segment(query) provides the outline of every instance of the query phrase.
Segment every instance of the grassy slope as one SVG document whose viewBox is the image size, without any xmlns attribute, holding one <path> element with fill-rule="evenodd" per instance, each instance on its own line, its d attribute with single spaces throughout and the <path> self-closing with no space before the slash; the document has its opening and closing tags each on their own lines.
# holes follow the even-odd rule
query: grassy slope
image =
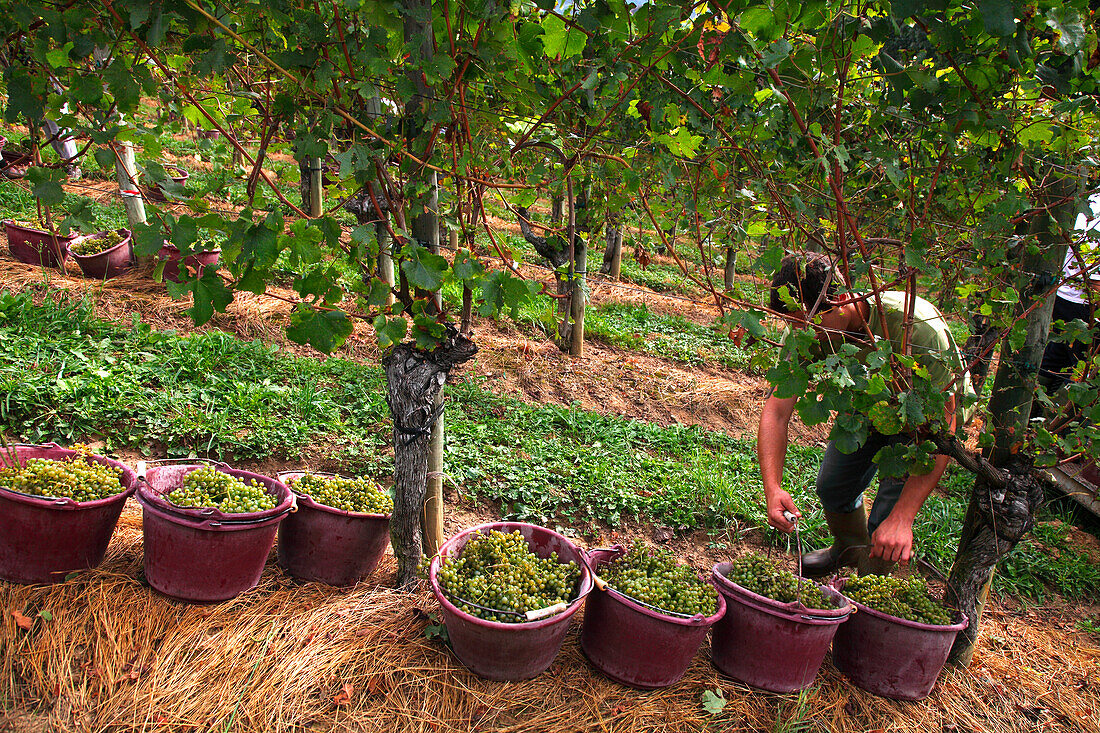
<svg viewBox="0 0 1100 733">
<path fill-rule="evenodd" d="M 260 342 L 244 342 L 217 331 L 184 337 L 168 332 L 156 332 L 136 321 L 129 329 L 96 320 L 85 306 L 52 301 L 37 307 L 27 295 L 0 294 L 0 303 L 0 425 L 22 440 L 68 442 L 99 437 L 112 449 L 128 446 L 156 455 L 209 455 L 226 458 L 295 460 L 322 445 L 326 462 L 345 471 L 384 476 L 392 468 L 385 450 L 390 431 L 380 369 L 344 360 L 293 357 Z M 569 407 L 531 405 L 493 395 L 471 380 L 449 390 L 446 472 L 464 495 L 499 502 L 502 515 L 583 529 L 639 517 L 675 527 L 732 530 L 764 526 L 753 445 L 724 435 L 684 426 L 663 427 Z M 1083 598 L 1100 594 L 1100 569 L 1069 548 L 1063 527 L 1045 524 L 1004 563 L 998 582 L 1005 589 L 1039 598 L 1050 588 L 1069 597 Z M 969 476 L 955 470 L 942 493 L 930 498 L 915 527 L 918 548 L 941 570 L 949 563 L 969 488 Z M 806 510 L 814 505 L 811 486 L 820 451 L 792 445 L 785 481 Z M 807 511 L 803 539 L 811 547 L 826 541 L 819 510 Z"/>
</svg>

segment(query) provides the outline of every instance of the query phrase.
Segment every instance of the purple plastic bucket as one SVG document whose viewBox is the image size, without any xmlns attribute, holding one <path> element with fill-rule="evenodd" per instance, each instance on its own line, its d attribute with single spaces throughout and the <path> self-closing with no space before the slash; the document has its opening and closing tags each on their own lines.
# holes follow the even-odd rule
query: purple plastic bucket
<svg viewBox="0 0 1100 733">
<path fill-rule="evenodd" d="M 171 244 L 164 244 L 158 253 L 158 259 L 166 261 L 162 272 L 164 279 L 179 283 L 180 279 L 179 269 L 181 260 L 184 266 L 195 272 L 195 277 L 201 277 L 205 267 L 217 265 L 220 259 L 220 250 L 202 251 L 182 258 L 180 250 Z"/>
<path fill-rule="evenodd" d="M 212 508 L 179 508 L 162 497 L 180 484 L 184 477 L 203 464 L 181 463 L 150 467 L 138 488 L 136 497 L 143 507 L 144 571 L 149 585 L 164 595 L 189 602 L 215 602 L 227 600 L 257 585 L 275 540 L 278 524 L 296 507 L 294 495 L 280 481 L 245 471 L 232 469 L 224 464 L 212 464 L 217 470 L 245 481 L 256 478 L 278 501 L 276 507 L 262 512 L 226 514 Z"/>
<path fill-rule="evenodd" d="M 708 631 L 726 613 L 726 603 L 722 596 L 718 595 L 716 612 L 710 616 L 677 617 L 659 613 L 637 603 L 610 588 L 601 589 L 596 587 L 586 601 L 580 641 L 581 649 L 592 664 L 609 678 L 629 686 L 644 689 L 657 689 L 674 684 L 682 678 Z M 598 574 L 598 569 L 623 553 L 622 547 L 589 551 L 588 558 L 593 573 Z"/>
<path fill-rule="evenodd" d="M 873 694 L 901 700 L 922 700 L 930 694 L 945 664 L 958 632 L 967 627 L 968 619 L 957 611 L 958 622 L 947 626 L 930 625 L 906 620 L 880 612 L 849 599 L 858 611 L 839 629 L 833 642 L 833 661 L 837 668 L 858 687 Z"/>
<path fill-rule="evenodd" d="M 11 221 L 4 221 L 5 233 L 7 237 L 9 250 L 15 259 L 26 264 L 37 265 L 44 267 L 61 267 L 68 255 L 68 243 L 75 237 L 69 236 L 54 236 L 45 231 L 22 226 Z"/>
<path fill-rule="evenodd" d="M 439 602 L 455 655 L 470 670 L 483 678 L 502 681 L 517 681 L 537 676 L 548 668 L 556 656 L 573 617 L 592 588 L 592 579 L 584 557 L 580 550 L 565 537 L 549 529 L 526 523 L 501 522 L 480 525 L 460 533 L 446 541 L 432 561 L 430 568 L 430 580 L 433 592 Z M 576 561 L 581 573 L 576 594 L 564 611 L 546 618 L 528 622 L 512 623 L 489 621 L 471 615 L 454 606 L 444 595 L 438 581 L 437 574 L 443 560 L 461 552 L 470 536 L 478 532 L 488 533 L 491 529 L 506 533 L 519 530 L 533 553 L 545 559 L 555 554 L 561 562 Z"/>
<path fill-rule="evenodd" d="M 47 498 L 27 495 L 0 489 L 0 578 L 20 583 L 53 583 L 62 581 L 71 572 L 97 567 L 102 560 L 127 497 L 133 493 L 138 479 L 133 471 L 115 460 L 95 455 L 87 455 L 86 460 L 124 469 L 119 481 L 124 489 L 117 495 L 98 500 L 78 503 L 68 498 Z M 61 448 L 55 444 L 33 446 L 17 445 L 12 448 L 21 466 L 30 458 L 62 460 L 82 455 L 75 451 Z M 7 451 L 0 451 L 0 464 L 10 466 Z"/>
<path fill-rule="evenodd" d="M 120 229 L 116 232 L 124 238 L 119 243 L 103 251 L 89 255 L 80 255 L 71 251 L 72 245 L 82 241 L 101 239 L 106 236 L 106 232 L 100 232 L 84 237 L 77 237 L 69 243 L 70 253 L 85 277 L 97 279 L 105 279 L 117 276 L 128 269 L 132 265 L 131 250 L 131 231 L 124 229 Z"/>
<path fill-rule="evenodd" d="M 829 645 L 837 631 L 852 614 L 853 608 L 841 594 L 829 587 L 821 586 L 826 595 L 841 604 L 835 609 L 808 609 L 798 602 L 782 603 L 755 593 L 728 579 L 731 563 L 719 563 L 713 568 L 712 578 L 720 593 L 727 601 L 727 613 L 715 626 L 712 641 L 712 662 L 721 672 L 753 687 L 780 693 L 799 691 L 810 686 L 818 673 Z"/>
<path fill-rule="evenodd" d="M 291 576 L 303 580 L 320 582 L 335 586 L 353 585 L 369 575 L 377 565 L 389 543 L 389 514 L 374 514 L 343 511 L 316 502 L 307 495 L 294 490 L 292 482 L 303 476 L 305 472 L 283 472 L 276 477 L 288 485 L 296 496 L 298 510 L 278 525 L 278 565 Z M 330 476 L 334 474 L 311 472 L 315 475 Z"/>
</svg>

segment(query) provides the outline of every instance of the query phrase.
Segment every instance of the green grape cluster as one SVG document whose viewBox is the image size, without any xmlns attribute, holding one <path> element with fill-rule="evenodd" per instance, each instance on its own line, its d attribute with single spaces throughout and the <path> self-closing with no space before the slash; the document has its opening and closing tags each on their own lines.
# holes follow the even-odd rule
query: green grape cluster
<svg viewBox="0 0 1100 733">
<path fill-rule="evenodd" d="M 343 511 L 374 514 L 390 514 L 394 508 L 392 498 L 382 488 L 365 478 L 353 478 L 322 476 L 306 473 L 292 483 L 296 491 L 307 495 L 317 503 Z"/>
<path fill-rule="evenodd" d="M 502 622 L 523 622 L 524 618 L 507 613 L 494 613 L 466 603 L 471 602 L 486 608 L 521 614 L 571 600 L 580 574 L 580 567 L 573 561 L 562 563 L 554 556 L 544 559 L 531 552 L 527 541 L 518 530 L 507 534 L 491 529 L 488 533 L 477 532 L 470 537 L 460 553 L 444 560 L 437 572 L 437 578 L 444 593 L 452 603 L 466 613 L 488 620 Z"/>
<path fill-rule="evenodd" d="M 932 598 L 928 587 L 924 578 L 918 575 L 903 578 L 875 575 L 849 577 L 844 586 L 843 593 L 849 598 L 880 612 L 911 621 L 933 625 L 949 625 L 954 622 L 951 611 Z"/>
<path fill-rule="evenodd" d="M 255 479 L 251 479 L 246 483 L 228 474 L 220 472 L 209 466 L 202 466 L 186 475 L 180 485 L 163 497 L 171 503 L 183 507 L 212 507 L 226 514 L 258 512 L 274 508 L 277 503 L 276 498 L 267 492 L 266 487 Z"/>
<path fill-rule="evenodd" d="M 836 607 L 836 602 L 827 596 L 818 584 L 804 579 L 799 579 L 794 573 L 779 566 L 778 562 L 758 554 L 749 554 L 734 561 L 726 577 L 735 583 L 757 594 L 782 603 L 800 602 L 804 606 L 811 609 L 831 609 Z"/>
<path fill-rule="evenodd" d="M 717 611 L 717 592 L 711 584 L 699 578 L 692 568 L 678 563 L 669 550 L 647 547 L 643 542 L 635 542 L 625 553 L 611 562 L 600 574 L 610 587 L 645 604 L 669 612 L 687 615 L 701 614 L 708 617 Z"/>
<path fill-rule="evenodd" d="M 92 237 L 81 239 L 71 244 L 69 248 L 71 253 L 81 256 L 89 256 L 103 252 L 119 244 L 124 237 L 116 231 L 108 231 L 103 236 L 97 237 Z"/>
<path fill-rule="evenodd" d="M 122 474 L 122 468 L 81 460 L 59 460 L 39 458 L 30 458 L 23 467 L 7 467 L 0 470 L 0 487 L 25 494 L 53 498 L 68 497 L 80 503 L 106 498 L 120 493 L 123 489 L 120 479 Z"/>
</svg>

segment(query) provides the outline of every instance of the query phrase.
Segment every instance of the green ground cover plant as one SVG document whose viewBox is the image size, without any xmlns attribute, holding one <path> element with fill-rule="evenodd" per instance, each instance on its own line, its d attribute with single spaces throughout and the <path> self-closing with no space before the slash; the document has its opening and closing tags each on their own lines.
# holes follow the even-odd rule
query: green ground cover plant
<svg viewBox="0 0 1100 733">
<path fill-rule="evenodd" d="M 384 477 L 393 467 L 387 450 L 391 431 L 380 369 L 343 359 L 297 357 L 258 341 L 244 341 L 214 330 L 189 336 L 153 330 L 135 318 L 127 327 L 95 319 L 89 306 L 51 293 L 37 306 L 27 292 L 13 294 L 0 292 L 0 426 L 16 439 L 65 443 L 101 439 L 110 451 L 126 446 L 171 456 L 199 455 L 227 459 L 294 459 L 322 445 L 327 459 L 346 471 Z M 469 378 L 448 388 L 446 479 L 470 500 L 495 502 L 503 515 L 581 533 L 639 518 L 683 530 L 706 528 L 715 532 L 715 546 L 733 548 L 743 533 L 766 526 L 753 443 L 693 426 L 662 426 L 584 410 L 577 406 L 533 405 L 492 394 L 481 380 Z M 1100 570 L 1072 547 L 1057 509 L 1046 509 L 1035 532 L 1004 563 L 995 580 L 1000 589 L 1039 600 L 1053 592 L 1075 599 L 1100 594 Z M 944 572 L 953 555 L 972 476 L 955 469 L 922 511 L 914 528 L 918 552 Z M 802 540 L 806 547 L 822 547 L 827 535 L 812 488 L 821 449 L 792 445 L 785 475 L 788 488 L 804 510 Z M 764 529 L 764 540 L 786 548 L 789 539 Z"/>
<path fill-rule="evenodd" d="M 729 329 L 719 324 L 700 325 L 679 316 L 654 313 L 646 307 L 622 303 L 607 303 L 590 309 L 586 315 L 586 335 L 618 347 L 645 352 L 673 359 L 691 365 L 715 365 L 755 374 L 763 374 L 775 362 L 774 349 L 766 346 L 740 346 L 728 336 Z"/>
</svg>

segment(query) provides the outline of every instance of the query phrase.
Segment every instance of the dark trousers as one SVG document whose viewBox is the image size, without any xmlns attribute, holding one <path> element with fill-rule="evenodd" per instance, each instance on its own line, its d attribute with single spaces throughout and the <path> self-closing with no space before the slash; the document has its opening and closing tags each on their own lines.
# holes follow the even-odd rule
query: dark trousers
<svg viewBox="0 0 1100 733">
<path fill-rule="evenodd" d="M 878 470 L 873 458 L 880 449 L 886 446 L 905 441 L 907 437 L 903 435 L 887 436 L 873 430 L 864 445 L 853 453 L 843 454 L 831 440 L 826 449 L 819 469 L 815 490 L 825 510 L 846 514 L 856 510 L 863 504 L 863 493 L 870 484 Z M 891 512 L 899 497 L 908 475 L 898 477 L 882 478 L 879 483 L 879 488 L 868 518 L 868 529 L 872 533 Z"/>
<path fill-rule="evenodd" d="M 1040 375 L 1048 386 L 1048 393 L 1053 393 L 1071 380 L 1072 372 L 1077 363 L 1087 357 L 1089 346 L 1083 342 L 1075 341 L 1069 343 L 1049 341 L 1044 352 L 1040 370 Z M 1092 318 L 1088 304 L 1078 304 L 1056 296 L 1052 317 L 1051 337 L 1056 335 L 1062 331 L 1053 322 L 1059 321 L 1068 322 L 1078 318 L 1089 325 Z"/>
</svg>

